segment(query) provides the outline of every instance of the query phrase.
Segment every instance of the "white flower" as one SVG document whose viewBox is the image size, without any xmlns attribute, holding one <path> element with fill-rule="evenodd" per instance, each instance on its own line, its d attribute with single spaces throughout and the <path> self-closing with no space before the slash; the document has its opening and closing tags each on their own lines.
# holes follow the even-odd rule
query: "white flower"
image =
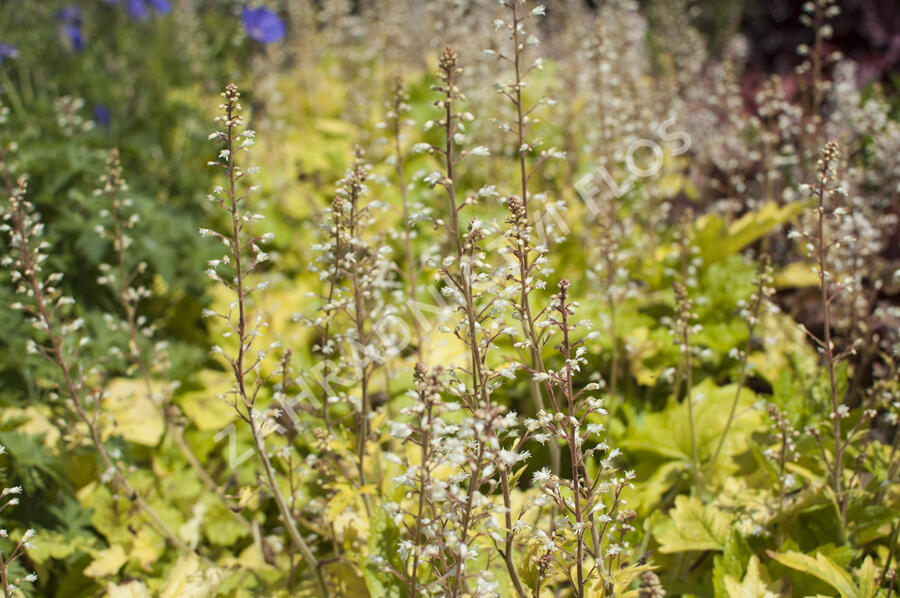
<svg viewBox="0 0 900 598">
<path fill-rule="evenodd" d="M 599 436 L 601 432 L 603 432 L 605 428 L 603 424 L 595 423 L 591 423 L 593 424 L 588 424 L 587 429 L 587 434 L 590 435 L 595 434 Z"/>
<path fill-rule="evenodd" d="M 490 155 L 489 149 L 485 146 L 477 146 L 468 152 L 469 155 L 481 156 L 486 157 Z"/>
<path fill-rule="evenodd" d="M 551 473 L 549 468 L 545 467 L 533 473 L 532 484 L 535 485 L 542 486 L 551 480 Z"/>
<path fill-rule="evenodd" d="M 391 429 L 391 436 L 398 439 L 403 440 L 410 436 L 413 430 L 408 424 L 400 422 L 392 422 Z"/>
<path fill-rule="evenodd" d="M 433 186 L 439 183 L 444 179 L 443 174 L 439 171 L 435 171 L 424 177 L 423 181 L 430 186 L 434 187 Z"/>
</svg>

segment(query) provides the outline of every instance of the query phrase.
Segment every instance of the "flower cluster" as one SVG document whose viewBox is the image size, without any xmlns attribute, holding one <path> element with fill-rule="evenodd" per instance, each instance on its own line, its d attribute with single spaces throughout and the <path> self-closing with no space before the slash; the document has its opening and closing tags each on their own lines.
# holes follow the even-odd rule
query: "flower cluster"
<svg viewBox="0 0 900 598">
<path fill-rule="evenodd" d="M 16 594 L 24 584 L 32 584 L 37 581 L 38 577 L 36 573 L 29 573 L 19 578 L 10 578 L 10 566 L 17 560 L 25 556 L 26 551 L 35 549 L 34 538 L 37 532 L 33 529 L 27 529 L 22 535 L 11 552 L 7 555 L 0 553 L 0 585 L 3 589 L 4 596 L 10 597 Z M 0 512 L 19 504 L 23 489 L 20 485 L 11 487 L 5 487 L 0 490 Z M 0 539 L 9 538 L 9 533 L 7 529 L 0 529 Z M 0 455 L 6 454 L 6 448 L 0 444 Z"/>
</svg>

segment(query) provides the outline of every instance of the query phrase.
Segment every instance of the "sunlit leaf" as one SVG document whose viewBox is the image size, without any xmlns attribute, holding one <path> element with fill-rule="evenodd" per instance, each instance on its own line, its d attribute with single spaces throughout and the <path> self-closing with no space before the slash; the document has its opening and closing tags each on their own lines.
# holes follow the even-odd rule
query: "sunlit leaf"
<svg viewBox="0 0 900 598">
<path fill-rule="evenodd" d="M 127 561 L 127 557 L 123 548 L 118 544 L 110 547 L 95 554 L 94 559 L 90 565 L 84 570 L 84 574 L 89 577 L 103 577 L 111 575 L 117 572 Z"/>
<path fill-rule="evenodd" d="M 742 581 L 737 580 L 729 575 L 725 576 L 724 583 L 730 598 L 777 598 L 779 594 L 771 583 L 767 581 L 760 568 L 760 563 L 757 555 L 752 555 L 747 567 L 747 571 Z"/>
<path fill-rule="evenodd" d="M 104 409 L 111 417 L 112 425 L 106 430 L 107 434 L 114 434 L 122 436 L 128 441 L 147 446 L 157 445 L 164 431 L 165 424 L 160 407 L 149 394 L 143 380 L 135 379 L 116 378 L 107 387 L 108 394 L 103 403 Z M 156 385 L 150 392 L 156 394 L 161 387 Z"/>
<path fill-rule="evenodd" d="M 785 566 L 813 576 L 825 582 L 837 590 L 842 598 L 865 598 L 858 587 L 854 583 L 851 575 L 844 569 L 840 567 L 832 560 L 818 551 L 814 557 L 795 551 L 790 551 L 783 553 L 769 552 L 770 557 Z"/>
<path fill-rule="evenodd" d="M 679 496 L 675 500 L 675 506 L 669 513 L 669 520 L 654 531 L 654 536 L 660 544 L 660 553 L 672 553 L 689 551 L 722 550 L 727 537 L 731 520 L 730 516 L 712 505 L 705 505 L 696 497 Z"/>
</svg>

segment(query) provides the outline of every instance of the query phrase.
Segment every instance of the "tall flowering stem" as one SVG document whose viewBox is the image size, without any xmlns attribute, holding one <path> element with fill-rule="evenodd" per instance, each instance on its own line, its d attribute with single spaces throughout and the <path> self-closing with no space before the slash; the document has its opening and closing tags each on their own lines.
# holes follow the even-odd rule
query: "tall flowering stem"
<svg viewBox="0 0 900 598">
<path fill-rule="evenodd" d="M 36 573 L 30 573 L 22 578 L 9 579 L 9 567 L 18 559 L 24 555 L 26 550 L 35 548 L 33 540 L 36 534 L 35 529 L 29 528 L 23 534 L 10 553 L 6 555 L 0 552 L 0 584 L 3 588 L 4 598 L 12 598 L 16 595 L 20 595 L 19 588 L 25 583 L 33 583 L 38 580 Z M 0 491 L 0 514 L 8 508 L 19 504 L 23 489 L 20 485 L 11 487 L 3 487 Z M 8 533 L 6 529 L 0 529 L 0 538 L 8 538 Z M 6 447 L 0 444 L 0 455 L 6 454 Z"/>
<path fill-rule="evenodd" d="M 778 519 L 780 529 L 784 526 L 783 516 L 785 497 L 787 492 L 795 483 L 793 474 L 786 473 L 787 463 L 796 461 L 800 456 L 795 442 L 800 434 L 791 424 L 787 416 L 772 403 L 768 403 L 766 408 L 769 417 L 773 424 L 775 437 L 778 444 L 777 451 L 769 449 L 763 454 L 768 458 L 774 461 L 778 468 L 778 484 L 779 488 Z"/>
<path fill-rule="evenodd" d="M 760 261 L 755 282 L 756 288 L 750 300 L 750 306 L 742 306 L 742 315 L 747 323 L 748 337 L 744 350 L 736 352 L 740 360 L 738 379 L 735 392 L 726 422 L 712 457 L 707 465 L 710 470 L 714 470 L 734 419 L 744 384 L 749 370 L 748 362 L 754 335 L 758 325 L 761 312 L 765 304 L 774 293 L 773 282 L 770 260 L 766 255 Z"/>
<path fill-rule="evenodd" d="M 826 238 L 826 195 L 834 190 L 833 186 L 836 182 L 839 151 L 837 144 L 831 140 L 825 147 L 817 169 L 819 177 L 818 183 L 813 192 L 817 201 L 816 212 L 817 226 L 815 236 L 815 249 L 823 312 L 823 329 L 824 341 L 823 346 L 829 378 L 830 396 L 832 407 L 831 415 L 834 440 L 834 462 L 832 477 L 835 498 L 840 506 L 843 516 L 845 499 L 842 488 L 843 448 L 841 440 L 841 414 L 836 377 L 836 369 L 837 359 L 831 335 L 831 312 L 830 307 L 835 295 L 829 290 L 832 283 L 828 278 L 827 255 L 830 244 Z"/>
<path fill-rule="evenodd" d="M 366 446 L 370 436 L 369 421 L 373 412 L 371 389 L 374 372 L 384 359 L 385 352 L 376 347 L 376 319 L 387 314 L 378 302 L 381 291 L 388 283 L 385 249 L 378 250 L 363 238 L 367 224 L 372 218 L 372 209 L 380 204 L 366 200 L 369 191 L 366 183 L 370 174 L 370 166 L 365 163 L 363 149 L 356 147 L 351 165 L 340 181 L 332 205 L 336 239 L 334 276 L 344 278 L 350 285 L 348 296 L 343 298 L 343 288 L 338 295 L 332 295 L 333 305 L 347 316 L 352 330 L 344 335 L 354 355 L 355 378 L 361 387 L 358 404 L 354 401 L 356 416 L 356 456 L 359 485 L 366 485 Z M 371 512 L 368 495 L 363 494 L 367 511 Z"/>
<path fill-rule="evenodd" d="M 457 204 L 457 190 L 454 169 L 464 156 L 463 152 L 455 153 L 455 139 L 460 127 L 461 115 L 454 112 L 454 104 L 466 100 L 458 86 L 458 78 L 464 71 L 458 63 L 458 53 L 448 45 L 442 52 L 439 63 L 439 77 L 442 84 L 432 88 L 445 96 L 436 105 L 444 110 L 443 126 L 445 133 L 445 145 L 443 149 L 445 172 L 440 182 L 447 191 L 449 232 L 456 250 L 456 272 L 444 267 L 444 273 L 462 296 L 464 316 L 466 320 L 466 341 L 471 354 L 471 372 L 472 382 L 471 395 L 464 400 L 470 411 L 476 411 L 477 405 L 486 406 L 490 403 L 483 370 L 484 364 L 478 332 L 477 319 L 473 293 L 473 269 L 477 244 L 483 236 L 482 230 L 470 224 L 465 238 L 460 234 L 459 213 L 463 206 Z M 483 471 L 483 444 L 476 459 L 475 473 L 469 482 L 464 505 L 460 542 L 465 549 L 468 543 L 472 524 L 475 493 L 481 484 Z M 462 575 L 458 575 L 453 583 L 451 597 L 456 598 L 462 590 Z M 466 554 L 459 554 L 460 564 L 464 565 Z"/>
<path fill-rule="evenodd" d="M 412 246 L 412 226 L 408 195 L 408 183 L 405 170 L 405 155 L 403 147 L 403 115 L 410 111 L 409 96 L 404 86 L 402 78 L 396 77 L 387 115 L 390 129 L 393 136 L 395 181 L 401 197 L 402 207 L 404 248 L 406 256 L 406 271 L 407 289 L 411 303 L 414 307 L 418 305 L 417 295 L 418 289 L 418 268 Z M 413 313 L 413 326 L 416 337 L 416 350 L 419 360 L 423 359 L 423 331 L 418 318 Z"/>
<path fill-rule="evenodd" d="M 100 225 L 98 231 L 101 237 L 109 237 L 112 242 L 115 260 L 114 264 L 100 264 L 101 276 L 98 281 L 110 288 L 117 298 L 125 316 L 124 327 L 128 337 L 128 357 L 133 367 L 137 368 L 148 397 L 159 407 L 168 432 L 173 441 L 207 489 L 224 503 L 233 519 L 251 534 L 254 528 L 242 514 L 233 510 L 223 491 L 206 470 L 184 436 L 182 415 L 177 405 L 173 402 L 169 388 L 165 385 L 158 393 L 154 386 L 154 368 L 150 363 L 165 363 L 165 354 L 162 343 L 146 346 L 154 333 L 153 326 L 147 324 L 144 317 L 139 315 L 139 306 L 142 300 L 150 296 L 152 292 L 144 286 L 137 284 L 138 277 L 146 271 L 147 263 L 143 261 L 136 264 L 129 263 L 129 249 L 133 242 L 131 231 L 139 220 L 138 213 L 127 214 L 132 204 L 131 200 L 121 196 L 129 188 L 123 176 L 118 149 L 113 148 L 108 156 L 105 174 L 100 178 L 101 186 L 94 194 L 106 196 L 109 207 L 100 211 L 108 224 Z"/>
<path fill-rule="evenodd" d="M 448 202 L 448 230 L 455 253 L 456 271 L 451 271 L 446 265 L 443 270 L 462 297 L 464 315 L 467 326 L 467 343 L 471 354 L 472 400 L 487 403 L 489 398 L 482 369 L 484 365 L 477 327 L 473 291 L 473 268 L 477 246 L 484 234 L 479 228 L 470 223 L 468 233 L 463 237 L 460 228 L 459 215 L 464 205 L 458 205 L 456 180 L 454 170 L 466 154 L 461 149 L 458 154 L 455 140 L 460 127 L 460 121 L 464 115 L 454 112 L 454 105 L 464 101 L 465 97 L 459 89 L 457 80 L 464 70 L 458 64 L 458 53 L 448 45 L 441 54 L 439 65 L 439 75 L 442 85 L 434 86 L 434 90 L 445 96 L 435 104 L 444 111 L 444 118 L 439 124 L 443 126 L 445 134 L 445 144 L 443 149 L 435 148 L 443 155 L 445 170 L 438 181 L 446 190 Z"/>
<path fill-rule="evenodd" d="M 694 303 L 689 290 L 697 287 L 697 271 L 700 258 L 696 256 L 697 248 L 693 241 L 692 210 L 687 210 L 683 215 L 677 231 L 677 239 L 679 267 L 673 286 L 676 313 L 669 332 L 679 350 L 680 360 L 675 388 L 676 398 L 683 382 L 687 410 L 691 448 L 691 473 L 694 479 L 695 490 L 701 496 L 703 492 L 703 472 L 701 468 L 697 432 L 695 428 L 693 385 L 694 356 L 699 351 L 692 345 L 692 336 L 702 331 L 702 325 L 698 323 L 698 316 L 694 311 Z"/>
<path fill-rule="evenodd" d="M 696 315 L 693 311 L 693 303 L 684 284 L 680 281 L 676 281 L 673 286 L 675 292 L 678 312 L 675 331 L 677 343 L 680 349 L 681 357 L 681 377 L 685 386 L 685 401 L 687 406 L 689 429 L 691 445 L 691 468 L 697 492 L 702 495 L 702 473 L 700 469 L 699 451 L 695 426 L 693 388 L 693 349 L 691 343 L 691 337 L 693 330 L 692 322 L 696 319 Z"/>
<path fill-rule="evenodd" d="M 254 236 L 249 229 L 250 224 L 262 218 L 246 209 L 247 198 L 258 188 L 252 185 L 242 192 L 239 186 L 248 173 L 240 169 L 236 161 L 236 152 L 249 150 L 254 140 L 254 131 L 244 128 L 237 85 L 229 84 L 223 94 L 222 115 L 216 119 L 225 128 L 210 135 L 210 139 L 220 142 L 223 146 L 216 161 L 209 163 L 222 169 L 227 181 L 227 188 L 216 187 L 209 199 L 226 210 L 230 217 L 231 230 L 226 234 L 202 228 L 201 235 L 219 238 L 229 249 L 224 257 L 211 263 L 207 273 L 212 280 L 224 285 L 235 294 L 235 299 L 226 314 L 213 312 L 206 315 L 226 319 L 229 329 L 225 336 L 235 336 L 238 346 L 230 356 L 217 346 L 212 350 L 224 356 L 235 378 L 233 407 L 238 415 L 249 427 L 253 438 L 255 451 L 263 467 L 266 483 L 275 500 L 292 545 L 302 556 L 314 575 L 320 596 L 327 597 L 329 593 L 321 567 L 311 548 L 301 535 L 291 509 L 277 482 L 265 441 L 265 434 L 275 427 L 268 414 L 256 409 L 256 401 L 267 380 L 261 373 L 261 365 L 273 347 L 258 349 L 253 346 L 264 324 L 261 317 L 250 320 L 249 301 L 253 292 L 266 287 L 265 283 L 250 286 L 248 278 L 268 257 L 259 244 L 270 240 L 272 235 Z M 218 270 L 228 266 L 229 274 L 223 277 Z"/>
<path fill-rule="evenodd" d="M 448 284 L 447 293 L 457 299 L 464 320 L 453 332 L 467 347 L 469 353 L 471 385 L 463 384 L 455 370 L 450 374 L 460 382 L 457 386 L 464 408 L 470 415 L 478 446 L 477 453 L 471 456 L 472 471 L 461 511 L 460 548 L 458 562 L 461 568 L 471 556 L 467 547 L 480 532 L 475 527 L 481 510 L 482 488 L 496 470 L 499 474 L 505 512 L 506 528 L 501 552 L 512 584 L 521 595 L 523 591 L 513 560 L 512 502 L 510 468 L 528 454 L 519 452 L 523 439 L 507 450 L 502 446 L 503 432 L 516 422 L 515 414 L 501 415 L 504 409 L 491 403 L 490 395 L 496 379 L 503 374 L 491 371 L 486 362 L 486 355 L 501 334 L 511 334 L 514 330 L 500 325 L 499 302 L 474 286 L 491 278 L 482 271 L 486 266 L 483 249 L 479 246 L 486 234 L 481 221 L 472 219 L 462 233 L 460 223 L 460 213 L 463 207 L 476 201 L 476 197 L 468 197 L 461 205 L 458 201 L 455 169 L 466 157 L 488 155 L 488 148 L 480 147 L 464 150 L 459 147 L 465 140 L 465 123 L 475 118 L 469 113 L 456 111 L 454 106 L 466 100 L 459 88 L 458 79 L 463 71 L 455 50 L 447 45 L 440 56 L 438 77 L 441 84 L 431 87 L 442 96 L 435 104 L 443 116 L 435 122 L 444 130 L 445 142 L 443 148 L 421 143 L 420 148 L 443 157 L 444 172 L 437 171 L 425 178 L 431 186 L 440 185 L 446 190 L 448 205 L 446 228 L 453 253 L 442 261 L 440 271 Z M 457 575 L 448 595 L 455 597 L 465 592 L 465 576 Z M 504 422 L 503 427 L 496 428 L 498 418 Z"/>
<path fill-rule="evenodd" d="M 28 350 L 45 358 L 57 367 L 62 377 L 59 389 L 67 400 L 66 404 L 85 425 L 90 439 L 105 468 L 103 479 L 110 482 L 140 509 L 148 519 L 152 527 L 173 546 L 189 554 L 195 552 L 176 535 L 126 478 L 103 442 L 98 406 L 102 397 L 102 390 L 90 384 L 79 360 L 79 350 L 91 340 L 81 332 L 84 324 L 82 318 L 68 319 L 67 313 L 75 300 L 63 295 L 58 286 L 63 276 L 59 273 L 45 273 L 44 268 L 49 242 L 39 240 L 43 234 L 44 226 L 35 212 L 34 207 L 26 198 L 27 185 L 25 176 L 20 176 L 14 188 L 10 189 L 9 202 L 2 214 L 3 222 L 0 229 L 8 233 L 10 252 L 3 260 L 3 265 L 10 269 L 11 278 L 22 300 L 11 306 L 26 313 L 32 326 L 43 339 L 39 341 L 28 339 Z"/>
<path fill-rule="evenodd" d="M 511 247 L 518 271 L 519 301 L 516 309 L 525 337 L 524 344 L 530 353 L 530 368 L 536 369 L 541 358 L 539 352 L 535 318 L 532 310 L 530 294 L 535 288 L 534 265 L 531 261 L 530 242 L 534 225 L 529 215 L 529 182 L 549 157 L 560 157 L 564 155 L 554 150 L 542 152 L 536 163 L 529 167 L 528 158 L 539 142 L 528 139 L 528 131 L 533 121 L 532 113 L 541 105 L 550 101 L 546 98 L 529 107 L 524 103 L 523 92 L 526 77 L 534 71 L 542 68 L 543 62 L 539 57 L 530 67 L 525 64 L 526 46 L 539 44 L 536 36 L 527 34 L 524 25 L 528 19 L 544 14 L 544 8 L 541 4 L 528 12 L 524 0 L 504 0 L 503 5 L 509 9 L 510 23 L 499 19 L 495 23 L 495 28 L 509 30 L 513 48 L 509 55 L 489 49 L 488 53 L 513 66 L 513 81 L 507 85 L 497 84 L 498 91 L 511 102 L 515 110 L 513 123 L 503 123 L 500 127 L 514 134 L 517 142 L 516 151 L 518 157 L 520 197 L 510 196 L 509 204 L 513 219 L 515 245 Z M 545 408 L 540 383 L 532 382 L 532 397 L 537 411 Z M 560 453 L 558 444 L 550 443 L 550 451 L 553 471 L 559 473 Z M 534 259 L 543 261 L 542 251 Z"/>
<path fill-rule="evenodd" d="M 819 280 L 823 319 L 823 334 L 821 338 L 804 329 L 824 357 L 825 365 L 828 375 L 831 412 L 829 416 L 833 441 L 833 455 L 829 458 L 817 430 L 811 425 L 808 429 L 817 441 L 830 481 L 840 524 L 840 542 L 845 542 L 847 519 L 850 497 L 843 478 L 843 466 L 846 450 L 863 424 L 876 415 L 873 410 L 866 410 L 855 426 L 845 435 L 842 430 L 841 421 L 850 416 L 850 410 L 839 395 L 837 372 L 838 364 L 856 351 L 856 343 L 850 343 L 844 350 L 837 350 L 833 339 L 832 328 L 834 324 L 832 308 L 841 291 L 852 284 L 852 280 L 838 280 L 832 261 L 831 252 L 848 240 L 835 237 L 835 233 L 846 214 L 843 208 L 830 205 L 834 198 L 847 193 L 839 181 L 840 149 L 835 140 L 827 142 L 817 163 L 817 182 L 810 190 L 811 196 L 815 201 L 813 232 L 792 231 L 790 236 L 805 238 L 808 255 L 815 261 L 815 272 Z"/>
<path fill-rule="evenodd" d="M 609 538 L 608 533 L 620 507 L 625 504 L 621 494 L 635 476 L 630 470 L 621 478 L 608 476 L 615 468 L 614 462 L 620 451 L 609 447 L 606 441 L 594 441 L 593 437 L 600 436 L 605 427 L 594 419 L 608 414 L 602 400 L 591 396 L 591 392 L 599 389 L 599 383 L 590 383 L 576 390 L 575 377 L 587 363 L 584 341 L 595 336 L 594 331 L 577 340 L 571 336 L 575 330 L 589 323 L 573 321 L 578 304 L 569 300 L 569 280 L 561 280 L 547 310 L 540 312 L 547 325 L 541 339 L 542 346 L 549 342 L 551 329 L 562 337 L 556 348 L 563 360 L 562 370 L 533 371 L 533 380 L 542 383 L 553 406 L 553 412 L 539 412 L 535 420 L 526 420 L 527 428 L 541 442 L 563 440 L 567 446 L 572 467 L 572 479 L 564 479 L 545 468 L 535 473 L 532 482 L 543 492 L 539 504 L 549 501 L 567 518 L 554 522 L 554 526 L 564 525 L 575 537 L 574 551 L 557 541 L 555 531 L 550 535 L 538 529 L 537 538 L 543 545 L 543 554 L 539 563 L 539 584 L 543 581 L 549 563 L 556 560 L 569 581 L 576 597 L 584 597 L 593 579 L 599 578 L 605 588 L 610 589 L 611 571 L 619 561 L 625 545 Z M 588 469 L 588 459 L 602 453 L 595 475 L 591 476 Z M 604 497 L 611 497 L 610 505 L 605 503 Z"/>
<path fill-rule="evenodd" d="M 618 341 L 617 317 L 619 305 L 633 291 L 634 283 L 629 280 L 627 267 L 628 251 L 624 246 L 628 237 L 628 231 L 630 224 L 627 219 L 619 219 L 618 204 L 614 196 L 607 198 L 603 205 L 598 207 L 596 215 L 597 227 L 596 236 L 592 239 L 596 244 L 596 260 L 594 268 L 599 283 L 603 288 L 603 294 L 609 313 L 609 319 L 607 330 L 611 347 L 609 378 L 609 394 L 612 400 L 617 400 L 620 373 L 621 351 Z"/>
</svg>

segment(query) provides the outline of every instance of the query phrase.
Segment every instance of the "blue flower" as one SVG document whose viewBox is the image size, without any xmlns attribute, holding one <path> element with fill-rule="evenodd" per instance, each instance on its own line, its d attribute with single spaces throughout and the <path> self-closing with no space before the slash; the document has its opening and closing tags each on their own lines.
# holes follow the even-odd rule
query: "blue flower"
<svg viewBox="0 0 900 598">
<path fill-rule="evenodd" d="M 286 31 L 285 25 L 276 13 L 264 7 L 254 8 L 252 9 L 245 6 L 243 10 L 243 20 L 245 28 L 249 37 L 261 43 L 267 44 L 279 41 L 284 38 Z"/>
<path fill-rule="evenodd" d="M 144 21 L 149 17 L 149 13 L 146 2 L 143 0 L 128 0 L 128 5 L 127 10 L 132 17 L 140 21 Z"/>
<path fill-rule="evenodd" d="M 146 0 L 147 2 L 153 9 L 162 14 L 167 14 L 171 12 L 171 3 L 167 0 Z"/>
<path fill-rule="evenodd" d="M 14 59 L 18 57 L 19 53 L 16 47 L 10 44 L 4 42 L 0 42 L 0 63 L 1 65 L 6 58 Z"/>
<path fill-rule="evenodd" d="M 94 119 L 97 124 L 105 128 L 110 126 L 111 121 L 111 113 L 108 107 L 102 104 L 96 104 L 93 109 Z"/>
<path fill-rule="evenodd" d="M 127 10 L 132 17 L 140 21 L 143 21 L 149 18 L 151 9 L 161 14 L 168 14 L 171 10 L 171 3 L 167 0 L 128 0 Z"/>
<path fill-rule="evenodd" d="M 82 21 L 80 8 L 75 5 L 69 5 L 60 9 L 57 13 L 57 18 L 61 23 L 63 33 L 69 40 L 75 53 L 83 50 L 84 46 L 84 40 L 81 29 Z"/>
<path fill-rule="evenodd" d="M 60 9 L 57 13 L 57 19 L 65 25 L 81 25 L 81 12 L 80 7 L 73 5 L 69 5 Z"/>
<path fill-rule="evenodd" d="M 75 52 L 81 52 L 84 48 L 84 40 L 81 29 L 79 25 L 63 25 L 63 31 L 70 41 L 72 48 Z"/>
</svg>

